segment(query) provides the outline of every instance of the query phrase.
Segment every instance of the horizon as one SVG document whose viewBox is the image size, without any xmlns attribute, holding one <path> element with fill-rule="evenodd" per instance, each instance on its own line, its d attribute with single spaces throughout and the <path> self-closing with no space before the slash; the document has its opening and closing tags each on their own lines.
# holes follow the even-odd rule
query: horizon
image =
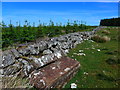
<svg viewBox="0 0 120 90">
<path fill-rule="evenodd" d="M 17 24 L 15 23 L 21 21 L 21 25 L 24 25 L 24 21 L 27 20 L 32 24 L 34 22 L 36 23 L 36 27 L 39 23 L 39 19 L 41 22 L 42 23 L 49 23 L 50 19 L 51 20 L 55 23 L 59 23 L 66 24 L 69 18 L 70 22 L 77 21 L 77 20 L 80 21 L 86 22 L 86 25 L 98 26 L 100 22 L 101 19 L 112 18 L 117 18 L 118 16 L 118 3 L 116 2 L 81 2 L 2 2 L 2 19 L 7 25 L 11 22 L 9 21 L 12 20 L 12 24 L 15 25 Z"/>
</svg>

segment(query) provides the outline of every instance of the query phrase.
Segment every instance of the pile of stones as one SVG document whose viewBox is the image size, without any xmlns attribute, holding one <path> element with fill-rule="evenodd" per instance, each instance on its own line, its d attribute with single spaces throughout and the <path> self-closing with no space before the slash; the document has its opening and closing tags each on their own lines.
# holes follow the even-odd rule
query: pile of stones
<svg viewBox="0 0 120 90">
<path fill-rule="evenodd" d="M 33 71 L 38 70 L 41 68 L 46 66 L 54 62 L 67 55 L 67 54 L 71 48 L 75 48 L 76 45 L 81 43 L 85 40 L 87 40 L 91 38 L 95 33 L 98 30 L 104 27 L 98 27 L 92 31 L 82 32 L 78 32 L 72 33 L 57 37 L 54 37 L 47 41 L 43 41 L 37 42 L 31 45 L 19 47 L 13 49 L 7 50 L 2 52 L 2 64 L 0 64 L 0 75 L 7 76 L 14 75 L 18 75 L 22 77 L 29 77 Z"/>
</svg>

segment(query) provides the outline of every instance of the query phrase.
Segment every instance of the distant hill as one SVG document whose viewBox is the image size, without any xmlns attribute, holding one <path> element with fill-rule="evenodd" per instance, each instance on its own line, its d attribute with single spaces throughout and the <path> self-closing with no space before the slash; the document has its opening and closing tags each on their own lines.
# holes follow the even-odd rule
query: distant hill
<svg viewBox="0 0 120 90">
<path fill-rule="evenodd" d="M 120 17 L 118 18 L 114 18 L 106 19 L 102 19 L 100 22 L 100 26 L 120 26 Z"/>
</svg>

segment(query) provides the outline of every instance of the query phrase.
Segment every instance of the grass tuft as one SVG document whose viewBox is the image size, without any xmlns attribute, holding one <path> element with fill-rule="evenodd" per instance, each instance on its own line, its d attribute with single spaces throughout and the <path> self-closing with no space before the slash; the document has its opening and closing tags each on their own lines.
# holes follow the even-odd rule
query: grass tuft
<svg viewBox="0 0 120 90">
<path fill-rule="evenodd" d="M 107 35 L 111 33 L 107 30 L 104 30 L 101 32 Z"/>
<path fill-rule="evenodd" d="M 103 43 L 110 41 L 110 38 L 108 36 L 104 36 L 94 35 L 91 39 L 96 42 Z"/>
</svg>

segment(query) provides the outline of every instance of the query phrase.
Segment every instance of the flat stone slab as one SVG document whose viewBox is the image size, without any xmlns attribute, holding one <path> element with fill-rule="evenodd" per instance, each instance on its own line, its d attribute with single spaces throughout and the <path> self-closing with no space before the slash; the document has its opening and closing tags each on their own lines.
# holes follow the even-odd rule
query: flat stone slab
<svg viewBox="0 0 120 90">
<path fill-rule="evenodd" d="M 50 64 L 38 70 L 32 72 L 29 78 L 30 78 L 30 84 L 36 88 L 42 88 L 46 89 L 53 88 L 61 88 L 75 75 L 78 70 L 80 66 L 80 63 L 79 62 L 68 57 L 63 57 L 53 63 Z"/>
</svg>

